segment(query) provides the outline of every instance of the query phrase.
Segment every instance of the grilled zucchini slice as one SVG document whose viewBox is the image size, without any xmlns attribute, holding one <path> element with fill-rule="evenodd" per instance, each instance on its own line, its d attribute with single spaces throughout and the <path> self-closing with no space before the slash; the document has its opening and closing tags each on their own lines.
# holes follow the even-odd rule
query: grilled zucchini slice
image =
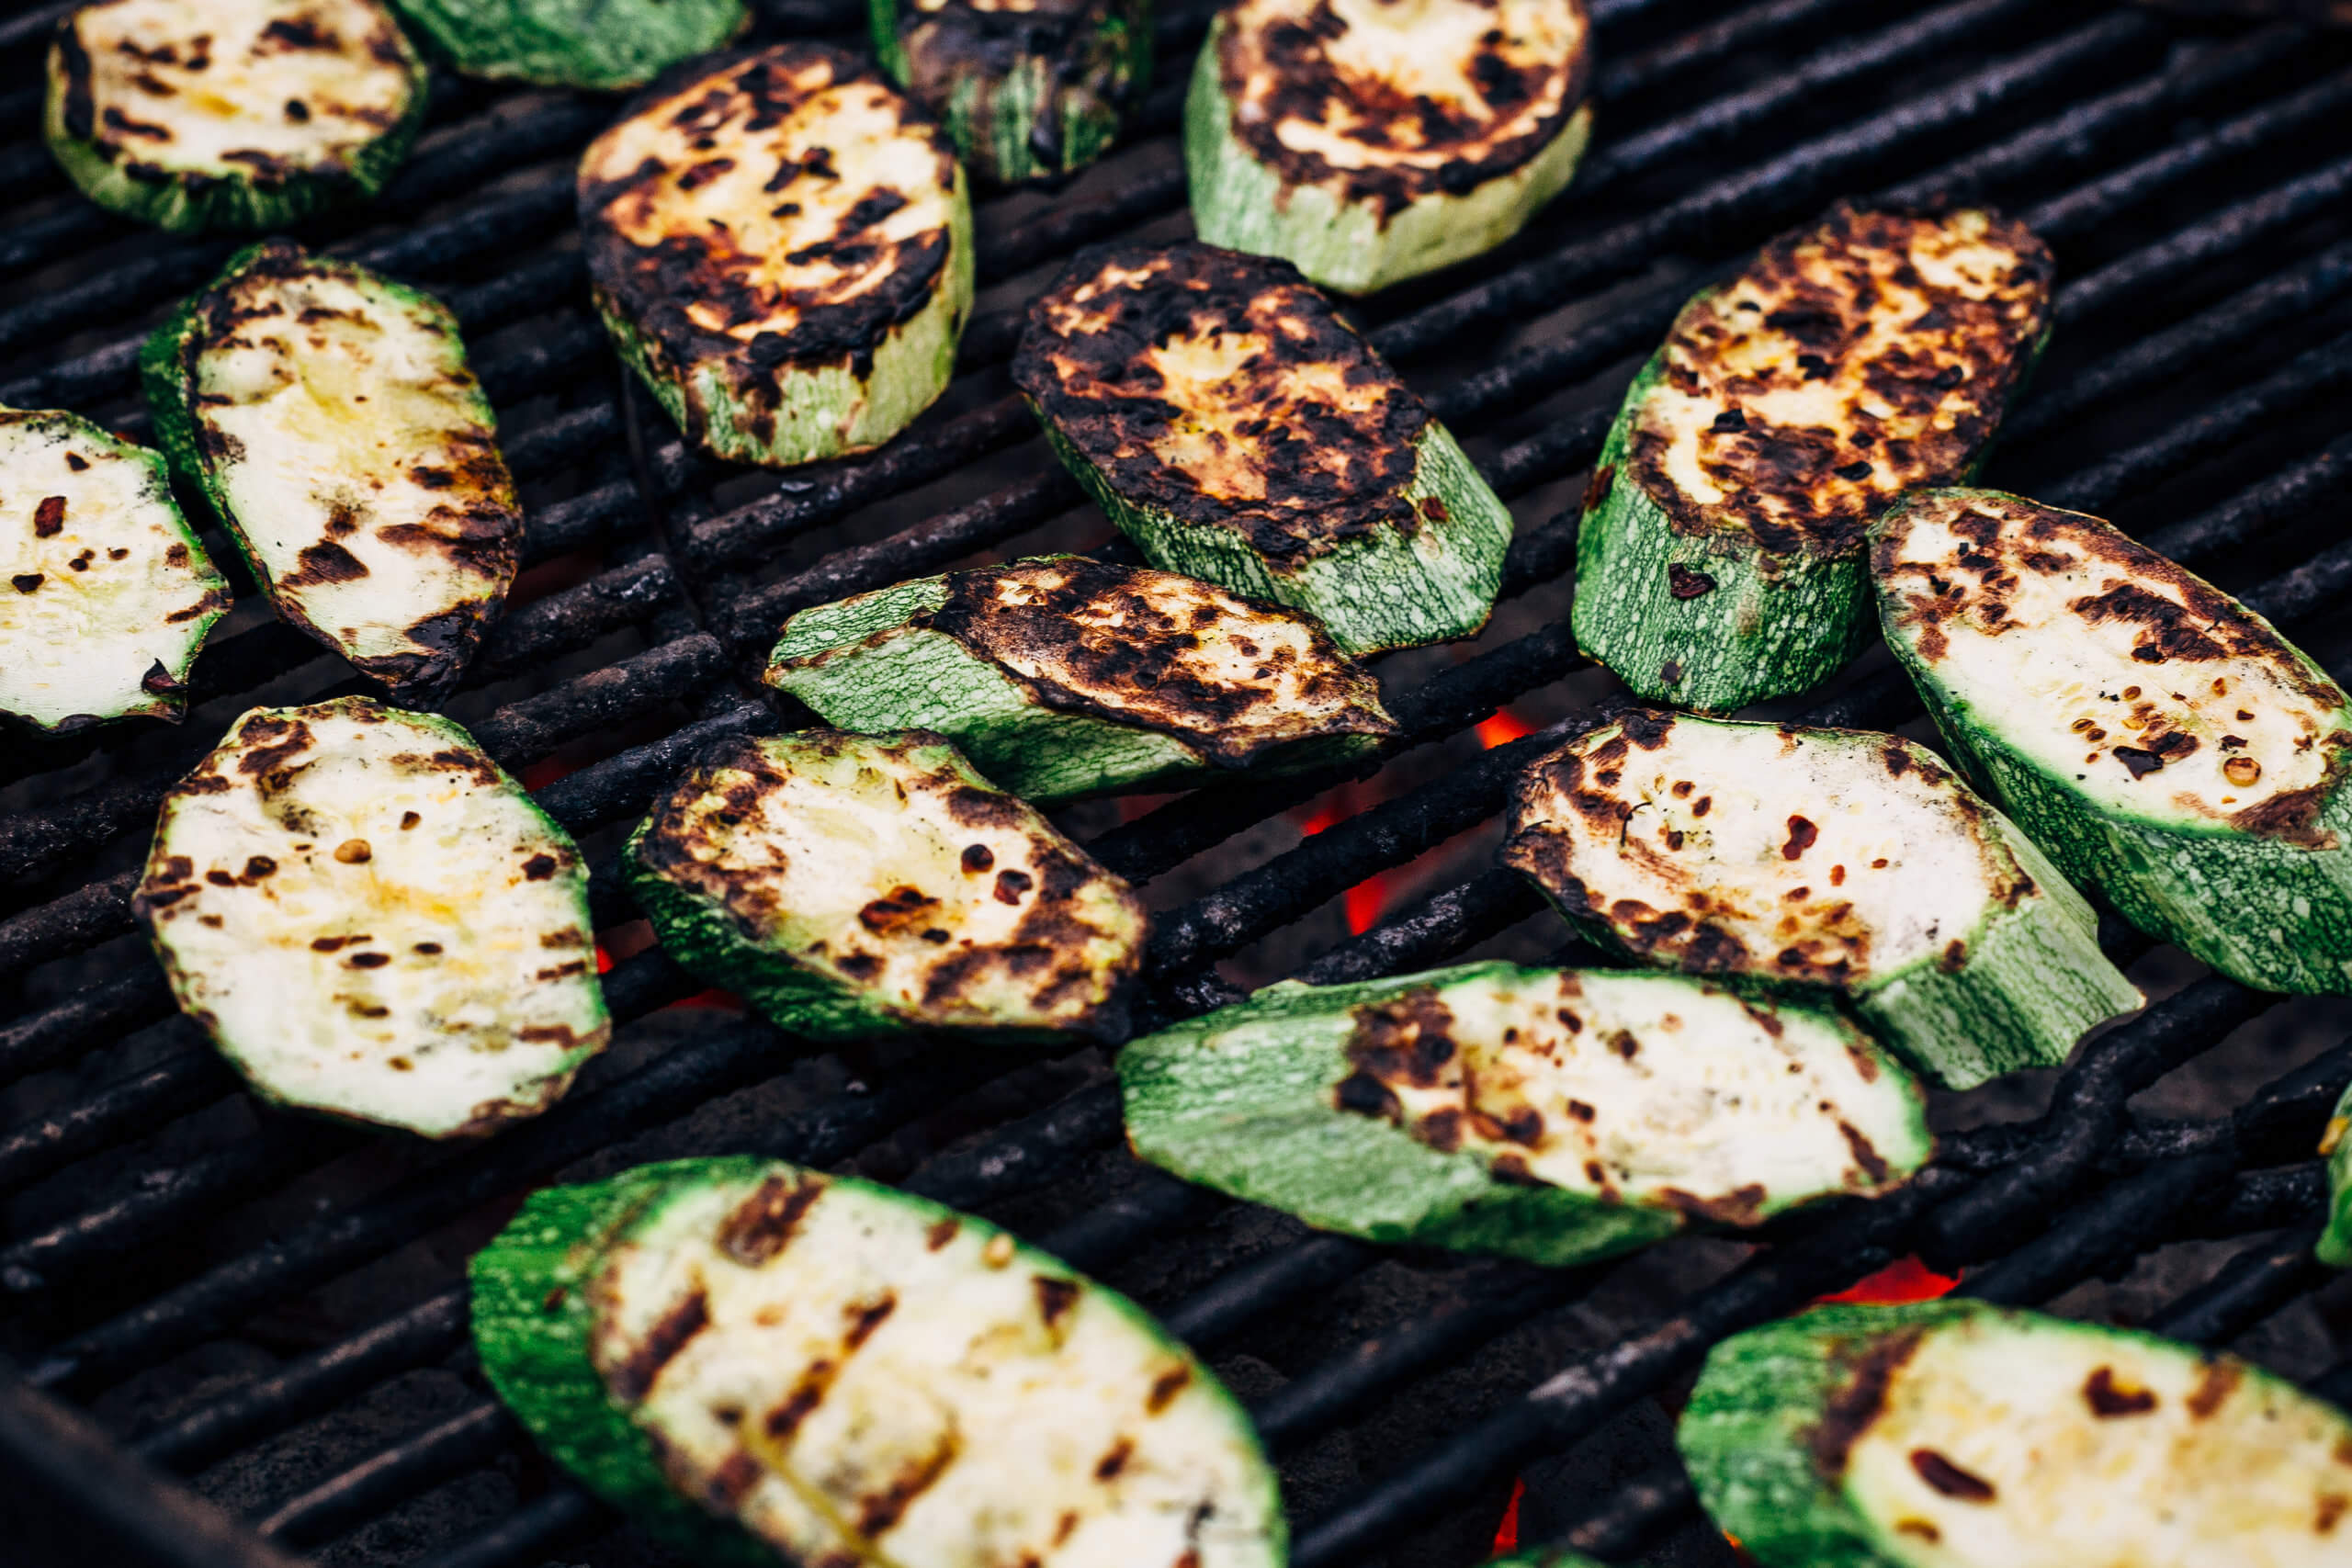
<svg viewBox="0 0 2352 1568">
<path fill-rule="evenodd" d="M 973 176 L 1002 185 L 1072 172 L 1094 161 L 1116 137 L 1123 113 L 1150 84 L 1153 23 L 1148 0 L 869 0 L 874 43 L 884 66 L 918 103 L 943 123 Z"/>
<path fill-rule="evenodd" d="M 1930 215 L 1838 206 L 1819 223 L 1775 238 L 1739 277 L 1694 297 L 1627 393 L 1583 502 L 1573 624 L 1578 644 L 1643 697 L 1721 712 L 1811 687 L 1860 649 L 1870 627 L 1862 536 L 1875 514 L 1906 489 L 1959 482 L 1972 473 L 2049 334 L 2053 264 L 2044 244 L 2018 223 L 1981 209 Z"/>
<path fill-rule="evenodd" d="M 1087 250 L 1034 305 L 1012 369 L 1062 460 L 1153 565 L 1316 615 L 1344 652 L 1359 653 L 1448 640 L 1476 633 L 1490 615 L 1511 533 L 1511 516 L 1444 427 L 1289 264 L 1187 243 Z"/>
<path fill-rule="evenodd" d="M 2250 987 L 2303 993 L 2352 994 L 2352 699 L 2315 663 L 2237 602 L 2098 520 L 1993 491 L 1944 490 L 1914 495 L 1889 512 L 1873 535 L 1871 561 L 1887 637 L 1947 739 L 1990 794 L 2079 886 L 2096 889 L 2136 925 Z"/>
<path fill-rule="evenodd" d="M 743 0 L 394 0 L 403 16 L 465 75 L 558 87 L 616 91 L 642 85 L 673 64 L 722 47 L 748 28 L 752 17 Z"/>
<path fill-rule="evenodd" d="M 1534 765 L 1521 780 L 1504 862 L 1527 874 L 1587 936 L 1645 963 L 1842 996 L 1905 1061 L 1950 1089 L 1966 1089 L 2016 1068 L 2061 1064 L 2086 1029 L 2142 1004 L 2142 995 L 2099 952 L 2092 909 L 2025 836 L 1951 775 L 1930 751 L 1894 736 L 1636 712 L 1589 732 Z"/>
<path fill-rule="evenodd" d="M 273 1102 L 440 1138 L 481 1134 L 548 1108 L 609 1037 L 609 1022 L 595 973 L 584 873 L 572 840 L 454 722 L 350 697 L 304 707 L 252 710 L 166 798 L 134 907 L 180 1003 L 259 1096 Z"/>
<path fill-rule="evenodd" d="M 946 735 L 989 779 L 1032 802 L 1192 784 L 1241 769 L 1279 772 L 1332 763 L 1367 751 L 1396 732 L 1373 678 L 1345 660 L 1317 626 L 1301 613 L 1250 603 L 1187 577 L 1059 556 L 933 577 L 802 612 L 786 624 L 764 677 L 845 730 L 922 728 Z"/>
<path fill-rule="evenodd" d="M 992 787 L 942 737 L 920 731 L 876 738 L 815 730 L 779 737 L 732 739 L 707 752 L 635 831 L 624 857 L 632 887 L 666 948 L 690 971 L 741 993 L 778 1025 L 822 1041 L 942 1030 L 1013 1043 L 1077 1036 L 1114 1041 L 1125 1035 L 1128 995 L 1138 970 L 1147 919 L 1135 894 L 1021 801 Z"/>
<path fill-rule="evenodd" d="M 1558 1266 L 1623 1253 L 1700 1223 L 1742 1228 L 1820 1197 L 1882 1193 L 1902 1184 L 1932 1153 L 1919 1089 L 1852 1024 L 1826 1010 L 1745 998 L 1709 983 L 1662 973 L 1539 970 L 1490 962 L 1336 988 L 1279 984 L 1240 1004 L 1130 1043 L 1118 1058 L 1129 1137 L 1136 1153 L 1189 1180 L 1282 1209 L 1319 1228 L 1387 1243 L 1423 1243 Z"/>
<path fill-rule="evenodd" d="M 1679 1424 L 1678 1441 L 1699 1494 L 1714 1518 L 1765 1568 L 2303 1568 L 2342 1563 L 2352 1494 L 2352 1419 L 2253 1364 L 2151 1336 L 1953 1299 L 1905 1306 L 1829 1307 L 1732 1337 L 1713 1350 Z"/>
<path fill-rule="evenodd" d="M 1361 295 L 1483 253 L 1512 236 L 1570 182 L 1589 136 L 1590 21 L 1583 0 L 1243 0 L 1218 17 L 1197 61 L 1185 107 L 1185 149 L 1195 231 L 1205 243 L 1286 258 L 1319 286 Z"/>
<path fill-rule="evenodd" d="M 90 0 L 60 22 L 48 59 L 44 134 L 55 157 L 85 196 L 113 211 L 178 232 L 253 231 L 285 227 L 320 211 L 364 200 L 380 190 L 407 154 L 428 106 L 424 66 L 386 8 L 375 0 Z"/>
<path fill-rule="evenodd" d="M 875 446 L 897 434 L 946 388 L 973 295 L 973 241 L 967 183 L 945 135 L 869 65 L 831 46 L 794 42 L 727 61 L 651 90 L 644 106 L 605 131 L 583 153 L 577 187 L 583 247 L 598 308 L 618 350 L 691 441 L 726 459 L 785 467 Z"/>
<path fill-rule="evenodd" d="M 184 713 L 187 675 L 210 627 L 232 603 L 229 590 L 174 501 L 164 458 L 68 412 L 0 410 L 0 571 L 9 586 L 0 592 L 0 711 L 42 730 L 64 733 L 108 720 L 144 716 L 177 722 Z"/>
<path fill-rule="evenodd" d="M 268 241 L 241 252 L 209 288 L 186 300 L 146 343 L 140 363 L 159 442 L 181 476 L 208 501 L 281 616 L 338 653 L 402 702 L 432 702 L 452 690 L 511 586 L 519 564 L 523 520 L 511 477 L 496 443 L 495 415 L 467 364 L 456 319 L 438 300 L 349 263 L 310 255 L 287 241 Z"/>
</svg>

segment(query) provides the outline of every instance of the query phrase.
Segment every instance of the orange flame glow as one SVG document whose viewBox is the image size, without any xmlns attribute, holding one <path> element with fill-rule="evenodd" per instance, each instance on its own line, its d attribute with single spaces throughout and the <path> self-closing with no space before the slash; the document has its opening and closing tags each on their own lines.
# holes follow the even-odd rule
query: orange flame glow
<svg viewBox="0 0 2352 1568">
<path fill-rule="evenodd" d="M 1861 1304 L 1902 1304 L 1940 1298 L 1954 1290 L 1961 1281 L 1959 1276 L 1945 1276 L 1929 1269 L 1915 1256 L 1904 1258 L 1839 1292 L 1821 1297 L 1815 1304 L 1831 1303 Z"/>
</svg>

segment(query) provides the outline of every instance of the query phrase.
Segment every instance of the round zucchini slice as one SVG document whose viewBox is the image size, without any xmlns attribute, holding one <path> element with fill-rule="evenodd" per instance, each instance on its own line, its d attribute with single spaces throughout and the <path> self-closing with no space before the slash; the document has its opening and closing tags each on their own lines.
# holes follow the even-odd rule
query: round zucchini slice
<svg viewBox="0 0 2352 1568">
<path fill-rule="evenodd" d="M 428 107 L 424 66 L 386 7 L 373 0 L 91 0 L 60 22 L 48 60 L 44 135 L 74 184 L 100 206 L 176 232 L 254 231 L 288 226 L 315 213 L 363 200 L 381 189 L 405 156 Z"/>
<path fill-rule="evenodd" d="M 691 441 L 725 459 L 784 467 L 873 447 L 895 435 L 946 388 L 973 296 L 973 241 L 967 183 L 946 136 L 871 66 L 831 46 L 793 42 L 727 61 L 652 89 L 640 107 L 600 136 L 582 157 L 578 191 L 583 246 L 598 307 L 618 350 Z"/>
<path fill-rule="evenodd" d="M 722 47 L 748 28 L 752 17 L 743 0 L 395 0 L 402 15 L 465 75 L 549 86 L 613 91 L 641 86 L 673 64 Z"/>
</svg>

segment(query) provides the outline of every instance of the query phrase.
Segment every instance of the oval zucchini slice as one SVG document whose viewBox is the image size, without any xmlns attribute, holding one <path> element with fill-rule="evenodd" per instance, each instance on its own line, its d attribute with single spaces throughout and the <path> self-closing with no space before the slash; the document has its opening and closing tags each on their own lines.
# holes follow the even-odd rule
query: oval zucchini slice
<svg viewBox="0 0 2352 1568">
<path fill-rule="evenodd" d="M 1677 1432 L 1682 1454 L 1707 1509 L 1766 1568 L 2324 1568 L 2343 1562 L 2352 1494 L 2352 1418 L 2256 1365 L 2146 1335 L 1951 1299 L 1904 1306 L 1830 1307 L 1733 1337 L 1712 1351 Z"/>
<path fill-rule="evenodd" d="M 1491 612 L 1511 533 L 1511 515 L 1440 423 L 1323 297 L 1285 263 L 1189 243 L 1082 251 L 1055 287 L 1033 304 L 1012 371 L 1064 462 L 1154 566 L 1308 612 L 1349 654 L 1443 641 L 1476 633 Z"/>
<path fill-rule="evenodd" d="M 1946 1087 L 1963 1089 L 2016 1068 L 2061 1064 L 2086 1029 L 2142 1004 L 2142 995 L 2098 951 L 2094 912 L 2028 838 L 1952 776 L 1931 752 L 1896 736 L 1638 713 L 1591 731 L 1534 765 L 1521 782 L 1504 862 L 1526 873 L 1589 937 L 1640 960 L 1697 974 L 1743 976 L 1843 997 L 1902 1057 Z"/>
<path fill-rule="evenodd" d="M 1627 393 L 1583 502 L 1573 624 L 1578 645 L 1645 698 L 1719 712 L 1810 688 L 1860 649 L 1870 627 L 1862 536 L 1878 512 L 1907 489 L 1959 482 L 1972 473 L 2049 335 L 2053 264 L 2045 245 L 2023 226 L 1985 209 L 1922 214 L 1838 206 L 1818 223 L 1773 239 L 1738 278 L 1694 297 Z"/>
<path fill-rule="evenodd" d="M 1318 626 L 1299 612 L 1252 604 L 1188 577 L 1054 556 L 933 577 L 801 612 L 786 624 L 764 677 L 845 730 L 922 728 L 946 735 L 986 776 L 1025 800 L 1046 802 L 1129 790 L 1178 788 L 1242 769 L 1280 772 L 1328 764 L 1366 752 L 1396 731 L 1370 676 L 1345 660 Z"/>
<path fill-rule="evenodd" d="M 2352 991 L 2352 700 L 2319 666 L 2237 602 L 2098 520 L 1993 491 L 1943 490 L 1914 495 L 1889 512 L 1874 534 L 1871 561 L 1886 636 L 1944 734 L 2014 818 L 2077 884 L 2098 890 L 2134 924 L 2250 987 L 2324 995 Z"/>
<path fill-rule="evenodd" d="M 184 713 L 187 675 L 211 626 L 232 604 L 230 591 L 174 501 L 164 459 L 69 412 L 0 410 L 0 711 L 44 731 L 73 731 L 108 720 L 145 716 L 177 722 Z"/>
<path fill-rule="evenodd" d="M 724 62 L 652 90 L 642 106 L 604 133 L 583 153 L 577 186 L 582 243 L 598 308 L 618 350 L 689 439 L 722 458 L 786 467 L 875 446 L 895 435 L 946 388 L 973 296 L 973 240 L 967 183 L 947 138 L 871 66 L 829 45 L 791 42 Z"/>
<path fill-rule="evenodd" d="M 1509 239 L 1570 182 L 1589 136 L 1590 23 L 1584 0 L 1242 0 L 1214 23 L 1192 78 L 1185 115 L 1185 148 L 1195 231 L 1208 243 L 1286 258 L 1319 286 L 1361 295 L 1483 253 Z"/>
<path fill-rule="evenodd" d="M 1342 987 L 1279 984 L 1240 1004 L 1130 1043 L 1118 1057 L 1130 1141 L 1137 1155 L 1189 1180 L 1286 1211 L 1316 1227 L 1387 1243 L 1419 1243 L 1562 1265 L 1623 1253 L 1699 1223 L 1741 1228 L 1822 1197 L 1882 1193 L 1902 1184 L 1933 1152 L 1919 1088 L 1854 1026 L 1827 1010 L 1744 998 L 1712 984 L 1663 973 L 1536 970 L 1491 962 Z"/>
<path fill-rule="evenodd" d="M 439 1138 L 481 1134 L 544 1110 L 560 1098 L 580 1066 L 605 1046 L 610 1026 L 595 973 L 584 873 L 572 840 L 453 721 L 349 697 L 304 707 L 252 710 L 166 798 L 134 907 L 180 1003 L 258 1095 L 273 1102 Z"/>
<path fill-rule="evenodd" d="M 84 194 L 111 210 L 178 232 L 253 231 L 285 227 L 320 211 L 366 199 L 380 190 L 408 152 L 428 105 L 424 63 L 378 0 L 91 0 L 60 22 L 48 59 L 44 134 L 54 155 Z"/>
<path fill-rule="evenodd" d="M 555 87 L 614 90 L 641 86 L 675 63 L 722 47 L 748 28 L 752 17 L 743 0 L 395 0 L 402 15 L 465 75 Z"/>
</svg>

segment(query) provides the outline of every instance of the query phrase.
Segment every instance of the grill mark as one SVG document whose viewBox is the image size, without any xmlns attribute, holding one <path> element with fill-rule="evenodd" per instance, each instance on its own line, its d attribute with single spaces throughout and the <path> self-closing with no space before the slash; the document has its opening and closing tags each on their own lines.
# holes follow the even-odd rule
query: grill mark
<svg viewBox="0 0 2352 1568">
<path fill-rule="evenodd" d="M 616 1397 L 628 1404 L 642 1402 L 663 1368 L 710 1324 L 707 1293 L 698 1287 L 661 1318 L 618 1366 L 607 1373 L 606 1382 Z"/>
<path fill-rule="evenodd" d="M 1909 1463 L 1923 1481 L 1940 1495 L 1969 1503 L 1983 1504 L 1996 1500 L 1996 1491 L 1992 1483 L 1965 1470 L 1937 1450 L 1926 1448 L 1913 1450 L 1909 1456 Z"/>
<path fill-rule="evenodd" d="M 938 1446 L 928 1454 L 902 1467 L 883 1492 L 860 1499 L 858 1517 L 858 1532 L 871 1541 L 893 1529 L 908 1508 L 952 1466 L 959 1455 L 959 1444 L 953 1432 L 944 1433 Z"/>
<path fill-rule="evenodd" d="M 803 1174 L 796 1178 L 772 1175 L 722 1223 L 716 1239 L 721 1253 L 745 1267 L 762 1267 L 774 1260 L 788 1246 L 803 1218 L 830 1185 L 822 1178 Z"/>
<path fill-rule="evenodd" d="M 811 1361 L 785 1401 L 763 1416 L 764 1430 L 780 1445 L 788 1444 L 799 1426 L 821 1404 L 840 1370 L 838 1363 L 826 1358 Z"/>
<path fill-rule="evenodd" d="M 2122 1387 L 2117 1381 L 2112 1368 L 2102 1365 L 2091 1373 L 2083 1390 L 2086 1401 L 2095 1416 L 2103 1419 L 2114 1418 L 2147 1413 L 2157 1408 L 2158 1399 L 2152 1390 Z"/>
<path fill-rule="evenodd" d="M 1852 1447 L 1882 1416 L 1894 1378 L 1916 1352 L 1923 1337 L 1922 1330 L 1914 1329 L 1877 1337 L 1866 1343 L 1851 1362 L 1851 1371 L 1845 1383 L 1826 1401 L 1821 1419 L 1806 1438 L 1814 1462 L 1820 1474 L 1833 1481 L 1844 1475 Z"/>
<path fill-rule="evenodd" d="M 2201 1371 L 2199 1382 L 2187 1401 L 2187 1408 L 2194 1420 L 2202 1421 L 2213 1416 L 2233 1393 L 2243 1378 L 2244 1367 L 2233 1360 L 2216 1359 L 2207 1362 Z"/>
</svg>

